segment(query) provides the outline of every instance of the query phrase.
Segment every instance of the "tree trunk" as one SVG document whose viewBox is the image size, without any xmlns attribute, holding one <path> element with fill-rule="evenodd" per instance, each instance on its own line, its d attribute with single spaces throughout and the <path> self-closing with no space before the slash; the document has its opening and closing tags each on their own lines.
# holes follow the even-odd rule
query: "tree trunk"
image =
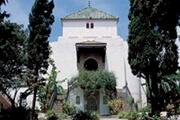
<svg viewBox="0 0 180 120">
<path fill-rule="evenodd" d="M 37 90 L 37 86 L 35 86 L 34 89 L 33 100 L 32 109 L 32 113 L 31 120 L 34 120 L 35 110 L 36 100 Z M 36 77 L 36 79 L 37 79 L 37 78 Z"/>
<path fill-rule="evenodd" d="M 37 83 L 38 81 L 39 76 L 38 72 L 38 68 L 39 68 L 38 64 L 36 62 L 35 76 L 36 76 L 34 84 L 35 84 L 34 87 L 33 100 L 32 109 L 32 113 L 31 120 L 34 120 L 35 112 L 36 98 L 38 87 Z"/>
<path fill-rule="evenodd" d="M 156 78 L 155 78 L 151 80 L 152 84 L 152 90 L 150 96 L 151 94 L 150 98 L 151 96 L 151 111 L 152 115 L 159 115 L 160 111 L 161 107 L 160 109 L 159 103 L 160 99 L 158 95 L 158 83 Z"/>
<path fill-rule="evenodd" d="M 152 116 L 151 117 L 154 115 L 158 114 L 159 109 L 158 106 L 158 102 L 157 98 L 153 97 L 151 103 L 151 112 Z"/>
</svg>

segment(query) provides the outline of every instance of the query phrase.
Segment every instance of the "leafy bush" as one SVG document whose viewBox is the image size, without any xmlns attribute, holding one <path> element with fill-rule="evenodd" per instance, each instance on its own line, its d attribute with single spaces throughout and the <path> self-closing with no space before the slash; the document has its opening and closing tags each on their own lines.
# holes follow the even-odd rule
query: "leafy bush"
<svg viewBox="0 0 180 120">
<path fill-rule="evenodd" d="M 139 108 L 139 112 L 150 112 L 151 110 L 150 105 L 147 105 L 147 106 L 140 109 Z"/>
<path fill-rule="evenodd" d="M 117 115 L 121 110 L 122 112 L 123 105 L 121 101 L 122 100 L 116 99 L 114 100 L 109 101 L 107 105 L 111 113 L 112 114 Z"/>
<path fill-rule="evenodd" d="M 86 71 L 80 71 L 78 75 L 72 78 L 70 82 L 69 80 L 69 86 L 71 86 L 71 88 L 75 88 L 79 86 L 80 87 L 84 90 L 85 95 L 87 95 L 91 93 L 93 93 L 98 89 L 103 88 L 101 89 L 106 89 L 106 91 L 111 92 L 113 92 L 110 94 L 106 93 L 108 95 L 114 95 L 112 94 L 114 92 L 113 90 L 115 89 L 116 85 L 116 79 L 115 75 L 111 72 L 99 70 L 100 71 L 88 71 L 84 70 Z M 110 97 L 111 99 L 111 96 Z"/>
<path fill-rule="evenodd" d="M 162 118 L 156 115 L 153 115 L 152 119 L 153 117 L 153 120 L 164 120 Z"/>
<path fill-rule="evenodd" d="M 147 106 L 140 109 L 139 110 L 141 116 L 139 116 L 140 120 L 144 120 L 147 119 L 148 115 L 148 114 L 151 110 L 150 105 L 147 105 Z"/>
<path fill-rule="evenodd" d="M 64 113 L 60 113 L 59 118 L 61 120 L 62 119 L 63 120 L 68 118 L 68 114 Z"/>
<path fill-rule="evenodd" d="M 95 111 L 91 112 L 87 112 L 79 111 L 78 113 L 73 116 L 73 120 L 100 120 L 100 115 L 96 112 Z"/>
<path fill-rule="evenodd" d="M 69 102 L 65 102 L 64 104 L 63 102 L 63 112 L 69 115 L 73 115 L 75 112 L 75 106 Z"/>
<path fill-rule="evenodd" d="M 138 112 L 132 111 L 130 111 L 128 115 L 128 120 L 137 120 L 137 119 L 139 116 Z"/>
<path fill-rule="evenodd" d="M 58 118 L 56 114 L 53 110 L 48 110 L 46 114 L 47 118 L 47 120 L 57 120 Z"/>
<path fill-rule="evenodd" d="M 100 116 L 99 113 L 98 113 L 94 111 L 92 113 L 91 111 L 91 115 L 90 113 L 92 120 L 100 120 Z"/>
<path fill-rule="evenodd" d="M 32 114 L 32 110 L 28 108 L 21 107 L 17 107 L 13 109 L 3 110 L 0 112 L 0 120 L 30 120 L 30 118 Z M 35 112 L 34 119 L 35 120 L 37 120 L 37 116 L 38 116 Z"/>
<path fill-rule="evenodd" d="M 91 115 L 91 113 L 90 112 L 86 112 L 80 111 L 73 116 L 73 120 L 92 120 Z"/>
<path fill-rule="evenodd" d="M 148 119 L 147 116 L 148 118 L 148 113 L 146 112 L 141 112 L 139 118 L 139 120 L 144 120 Z"/>
<path fill-rule="evenodd" d="M 123 119 L 128 118 L 129 114 L 130 113 L 122 111 L 118 113 L 118 117 L 119 119 L 123 118 L 125 118 Z"/>
<path fill-rule="evenodd" d="M 139 114 L 137 112 L 133 111 L 126 112 L 122 111 L 120 113 L 119 111 L 118 118 L 122 118 L 130 120 L 137 120 L 139 116 Z M 143 118 L 142 120 L 144 120 Z"/>
</svg>

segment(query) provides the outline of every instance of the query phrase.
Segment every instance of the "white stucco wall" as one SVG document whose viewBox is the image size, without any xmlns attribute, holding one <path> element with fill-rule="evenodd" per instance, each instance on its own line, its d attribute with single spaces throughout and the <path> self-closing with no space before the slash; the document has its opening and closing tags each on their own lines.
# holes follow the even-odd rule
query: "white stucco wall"
<svg viewBox="0 0 180 120">
<path fill-rule="evenodd" d="M 105 92 L 103 92 L 105 91 L 101 89 L 100 92 L 100 99 L 99 106 L 100 114 L 103 115 L 109 115 L 109 113 L 110 113 L 108 108 L 107 105 L 108 104 L 103 104 L 103 96 L 106 96 Z"/>
<path fill-rule="evenodd" d="M 180 67 L 180 27 L 177 27 L 177 32 L 178 38 L 176 39 L 176 43 L 178 47 L 178 53 L 179 57 L 178 62 Z"/>
<path fill-rule="evenodd" d="M 136 103 L 139 103 L 141 100 L 141 103 L 144 99 L 142 101 L 142 97 L 144 97 L 145 93 L 142 92 L 141 84 L 139 78 L 138 78 L 132 74 L 132 72 L 130 66 L 128 62 L 128 46 L 127 42 L 124 42 L 124 47 L 125 45 L 124 49 L 125 47 L 124 53 L 125 58 L 124 56 L 124 58 L 125 68 L 126 66 L 125 70 L 126 78 L 125 78 L 127 81 L 128 87 L 134 99 L 135 104 Z M 141 94 L 141 95 L 139 94 L 140 92 Z M 139 106 L 141 106 L 140 104 Z"/>
<path fill-rule="evenodd" d="M 63 26 L 63 37 L 80 37 L 78 38 L 83 37 L 110 37 L 117 36 L 117 20 L 63 20 L 62 24 Z M 94 28 L 92 29 L 87 29 L 86 27 L 86 23 L 92 23 L 94 24 Z"/>
<path fill-rule="evenodd" d="M 82 89 L 80 88 L 76 88 L 74 89 L 70 92 L 70 93 L 68 97 L 68 99 L 73 105 L 74 103 L 74 107 L 75 106 L 77 111 L 81 110 L 84 111 L 84 94 Z M 80 96 L 80 104 L 76 104 L 76 96 Z"/>
<path fill-rule="evenodd" d="M 77 43 L 89 40 L 90 39 L 78 38 L 59 38 L 58 42 L 54 42 L 50 44 L 53 52 L 51 57 L 54 59 L 55 63 L 57 68 L 60 72 L 57 77 L 57 80 L 61 80 L 66 78 L 71 79 L 75 74 L 76 76 L 78 72 L 77 67 L 77 56 L 75 45 Z M 106 55 L 105 68 L 106 70 L 114 72 L 117 79 L 117 88 L 122 88 L 125 84 L 125 80 L 124 61 L 125 53 L 128 53 L 123 50 L 126 50 L 124 43 L 126 43 L 120 38 L 101 38 L 97 39 L 91 39 L 93 40 L 107 43 L 106 51 Z M 67 82 L 64 82 L 63 85 L 64 88 L 67 89 Z"/>
<path fill-rule="evenodd" d="M 16 104 L 19 104 L 20 100 L 19 102 L 21 93 L 25 92 L 28 88 L 27 87 L 23 87 L 19 89 L 16 96 L 15 101 Z M 31 95 L 27 96 L 26 100 L 27 104 L 26 108 L 27 107 L 32 108 L 33 96 L 33 94 L 29 94 Z M 36 99 L 36 104 L 35 108 L 40 109 L 40 105 L 38 101 Z M 10 93 L 13 98 L 15 94 L 15 90 L 12 90 Z"/>
<path fill-rule="evenodd" d="M 71 103 L 75 105 L 77 111 L 82 110 L 82 111 L 85 110 L 84 105 L 85 103 L 83 90 L 80 88 L 75 88 L 77 89 L 73 89 L 70 93 L 68 97 L 68 99 Z M 99 111 L 101 115 L 107 115 L 109 114 L 109 110 L 107 106 L 107 104 L 103 104 L 103 96 L 106 96 L 104 90 L 101 89 L 99 92 Z M 76 96 L 80 96 L 80 104 L 76 104 Z"/>
</svg>

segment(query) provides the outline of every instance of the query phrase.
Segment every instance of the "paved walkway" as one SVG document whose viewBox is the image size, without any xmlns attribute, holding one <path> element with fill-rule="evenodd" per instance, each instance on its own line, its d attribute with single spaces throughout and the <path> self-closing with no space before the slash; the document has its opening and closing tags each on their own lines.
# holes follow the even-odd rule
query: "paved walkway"
<svg viewBox="0 0 180 120">
<path fill-rule="evenodd" d="M 115 117 L 117 116 L 102 116 L 101 115 L 100 120 L 128 120 L 126 119 L 119 119 Z M 39 120 L 46 120 L 45 115 L 46 114 L 39 114 Z M 67 120 L 72 120 L 70 118 L 68 119 L 64 119 Z"/>
<path fill-rule="evenodd" d="M 112 118 L 100 118 L 100 120 L 126 120 L 128 119 L 124 119 Z"/>
<path fill-rule="evenodd" d="M 102 116 L 101 115 L 100 120 L 121 120 L 119 119 L 115 116 Z"/>
<path fill-rule="evenodd" d="M 99 120 L 119 120 L 121 119 L 115 118 L 102 118 Z M 126 120 L 125 118 L 124 120 Z"/>
<path fill-rule="evenodd" d="M 102 116 L 101 115 L 100 120 L 128 120 L 126 119 L 119 119 L 115 116 L 111 115 L 113 116 Z M 45 118 L 45 114 L 40 114 L 39 119 L 40 120 L 47 120 Z M 180 120 L 180 116 L 179 115 L 177 119 L 176 119 L 172 117 L 171 120 Z M 72 120 L 70 119 L 64 119 L 67 120 Z M 169 118 L 168 120 L 170 120 Z"/>
</svg>

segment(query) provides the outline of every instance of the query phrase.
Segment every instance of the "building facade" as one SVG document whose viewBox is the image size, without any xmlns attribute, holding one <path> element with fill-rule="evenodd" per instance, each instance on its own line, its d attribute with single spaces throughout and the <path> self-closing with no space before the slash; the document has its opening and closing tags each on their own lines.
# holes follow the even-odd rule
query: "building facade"
<svg viewBox="0 0 180 120">
<path fill-rule="evenodd" d="M 142 106 L 146 105 L 146 98 L 143 90 L 140 85 L 141 81 L 131 73 L 131 70 L 127 60 L 128 56 L 128 47 L 127 42 L 122 39 L 117 33 L 117 26 L 120 19 L 112 15 L 96 9 L 90 6 L 89 6 L 81 10 L 72 14 L 66 16 L 61 19 L 62 23 L 62 36 L 60 36 L 56 42 L 51 42 L 52 52 L 51 58 L 54 59 L 56 67 L 60 72 L 57 77 L 57 80 L 61 80 L 66 79 L 70 80 L 73 77 L 77 75 L 80 70 L 106 70 L 114 73 L 116 77 L 116 81 L 117 85 L 116 88 L 119 96 L 123 92 L 125 87 L 126 87 L 134 99 L 134 102 Z M 84 97 L 84 93 L 82 89 L 78 87 L 70 91 L 69 95 L 68 100 L 75 105 L 77 109 L 84 110 L 97 110 L 101 115 L 110 114 L 106 103 L 105 102 L 106 96 L 104 90 L 99 90 L 95 93 L 87 98 Z M 68 81 L 61 84 L 67 90 L 68 88 Z"/>
</svg>

